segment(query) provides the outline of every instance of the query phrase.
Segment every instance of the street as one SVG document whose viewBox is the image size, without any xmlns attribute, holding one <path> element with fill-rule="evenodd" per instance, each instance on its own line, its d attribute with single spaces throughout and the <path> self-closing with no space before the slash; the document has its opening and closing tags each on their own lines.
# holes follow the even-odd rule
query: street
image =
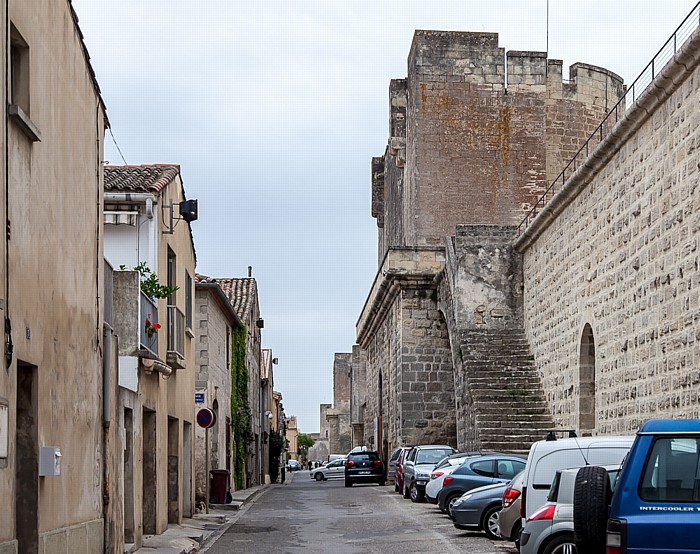
<svg viewBox="0 0 700 554">
<path fill-rule="evenodd" d="M 393 491 L 393 484 L 382 487 L 372 484 L 344 488 L 343 479 L 320 482 L 312 481 L 307 470 L 292 473 L 291 481 L 284 485 L 273 485 L 241 514 L 235 524 L 206 551 L 210 554 L 226 554 L 236 552 L 259 553 L 319 553 L 347 554 L 368 553 L 387 554 L 411 552 L 423 553 L 434 552 L 468 554 L 517 553 L 512 543 L 490 541 L 482 533 L 459 531 L 437 507 L 427 503 L 414 504 Z"/>
</svg>

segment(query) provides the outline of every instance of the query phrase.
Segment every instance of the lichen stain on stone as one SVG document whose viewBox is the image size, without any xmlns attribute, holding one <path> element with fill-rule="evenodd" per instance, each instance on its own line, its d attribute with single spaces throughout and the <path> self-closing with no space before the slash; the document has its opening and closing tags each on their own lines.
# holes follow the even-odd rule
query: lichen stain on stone
<svg viewBox="0 0 700 554">
<path fill-rule="evenodd" d="M 497 130 L 503 161 L 504 167 L 507 167 L 509 163 L 511 135 L 511 122 L 512 112 L 510 106 L 505 106 L 499 109 L 499 115 L 497 125 Z"/>
<path fill-rule="evenodd" d="M 427 101 L 427 96 L 425 91 L 426 89 L 426 83 L 420 83 L 421 95 L 421 104 L 424 109 Z"/>
</svg>

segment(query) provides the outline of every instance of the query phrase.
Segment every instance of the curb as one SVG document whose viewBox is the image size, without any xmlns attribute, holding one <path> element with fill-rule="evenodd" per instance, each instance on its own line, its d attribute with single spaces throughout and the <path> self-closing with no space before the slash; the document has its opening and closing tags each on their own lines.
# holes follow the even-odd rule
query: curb
<svg viewBox="0 0 700 554">
<path fill-rule="evenodd" d="M 201 544 L 198 552 L 202 554 L 208 551 L 216 542 L 220 537 L 224 534 L 235 524 L 242 514 L 246 512 L 249 507 L 261 496 L 271 488 L 271 485 L 266 485 L 252 493 L 241 505 L 238 510 L 234 511 L 235 515 L 232 517 L 218 529 L 205 538 Z"/>
</svg>

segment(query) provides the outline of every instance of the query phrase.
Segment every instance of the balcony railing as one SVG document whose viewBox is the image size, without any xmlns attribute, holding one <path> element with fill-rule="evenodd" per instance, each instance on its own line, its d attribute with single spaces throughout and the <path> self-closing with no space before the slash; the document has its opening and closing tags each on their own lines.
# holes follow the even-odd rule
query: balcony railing
<svg viewBox="0 0 700 554">
<path fill-rule="evenodd" d="M 147 318 L 152 326 L 158 323 L 158 309 L 156 304 L 147 296 L 142 291 L 140 294 L 140 342 L 141 348 L 145 348 L 158 357 L 158 333 L 154 332 L 150 337 L 147 331 Z"/>
<path fill-rule="evenodd" d="M 185 315 L 180 309 L 173 305 L 168 305 L 168 342 L 167 346 L 168 356 L 170 357 L 171 353 L 176 354 L 180 359 L 184 360 L 185 356 Z"/>
<path fill-rule="evenodd" d="M 530 210 L 518 227 L 518 234 L 521 235 L 534 219 L 547 205 L 557 192 L 561 191 L 567 181 L 588 158 L 590 153 L 602 142 L 612 128 L 624 117 L 627 112 L 660 74 L 665 65 L 670 61 L 700 25 L 700 3 L 699 1 L 672 35 L 664 44 L 653 58 L 617 102 L 594 131 Z"/>
</svg>

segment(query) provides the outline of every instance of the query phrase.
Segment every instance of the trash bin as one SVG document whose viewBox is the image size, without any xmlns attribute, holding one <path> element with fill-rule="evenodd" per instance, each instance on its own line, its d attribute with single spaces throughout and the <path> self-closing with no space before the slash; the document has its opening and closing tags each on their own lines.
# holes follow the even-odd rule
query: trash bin
<svg viewBox="0 0 700 554">
<path fill-rule="evenodd" d="M 228 485 L 230 472 L 225 469 L 215 469 L 210 471 L 212 485 L 210 491 L 211 502 L 218 504 L 225 504 L 228 490 Z"/>
</svg>

